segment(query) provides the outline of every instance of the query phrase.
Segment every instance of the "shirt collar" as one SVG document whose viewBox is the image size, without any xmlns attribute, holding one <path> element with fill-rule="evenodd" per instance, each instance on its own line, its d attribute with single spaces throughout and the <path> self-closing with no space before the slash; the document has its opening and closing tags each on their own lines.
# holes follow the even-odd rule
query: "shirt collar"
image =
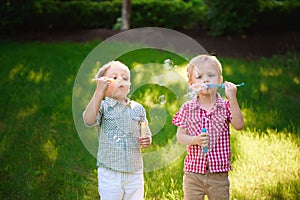
<svg viewBox="0 0 300 200">
<path fill-rule="evenodd" d="M 216 106 L 226 108 L 226 100 L 225 100 L 221 97 L 219 93 L 217 93 L 217 95 Z"/>
<path fill-rule="evenodd" d="M 216 103 L 215 106 L 217 107 L 221 107 L 226 108 L 226 100 L 225 100 L 221 97 L 219 93 L 215 94 L 217 95 Z M 198 100 L 198 98 L 195 98 L 191 100 L 191 108 L 194 109 L 200 108 L 200 104 Z"/>
<path fill-rule="evenodd" d="M 108 97 L 107 98 L 106 96 L 105 101 L 109 107 L 113 107 L 117 105 L 118 104 L 123 105 L 122 103 L 112 98 Z M 128 98 L 126 98 L 127 104 L 124 106 L 127 106 L 131 108 L 131 100 Z"/>
</svg>

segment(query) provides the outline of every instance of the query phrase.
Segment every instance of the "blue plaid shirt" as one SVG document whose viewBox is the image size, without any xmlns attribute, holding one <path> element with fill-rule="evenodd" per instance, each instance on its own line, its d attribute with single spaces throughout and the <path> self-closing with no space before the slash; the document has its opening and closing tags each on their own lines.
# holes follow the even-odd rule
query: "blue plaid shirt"
<svg viewBox="0 0 300 200">
<path fill-rule="evenodd" d="M 92 126 L 98 126 L 98 139 L 99 143 L 97 156 L 98 166 L 100 166 L 111 170 L 123 172 L 140 172 L 143 168 L 141 149 L 138 143 L 138 140 L 141 135 L 141 122 L 147 121 L 144 107 L 140 104 L 134 101 L 128 100 L 127 106 L 111 98 L 107 97 L 102 101 L 96 121 Z M 148 135 L 152 135 L 149 128 L 147 125 L 146 134 Z"/>
</svg>

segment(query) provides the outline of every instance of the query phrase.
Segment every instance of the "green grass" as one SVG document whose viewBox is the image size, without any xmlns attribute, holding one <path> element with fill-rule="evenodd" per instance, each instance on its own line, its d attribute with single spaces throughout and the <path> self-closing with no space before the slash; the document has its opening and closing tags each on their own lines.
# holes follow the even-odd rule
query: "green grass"
<svg viewBox="0 0 300 200">
<path fill-rule="evenodd" d="M 77 72 L 83 60 L 98 43 L 94 42 L 81 44 L 69 43 L 34 43 L 0 42 L 0 101 L 1 105 L 0 118 L 0 199 L 98 199 L 95 159 L 86 149 L 79 137 L 72 117 L 72 96 L 73 86 Z M 233 166 L 234 170 L 230 172 L 231 188 L 231 199 L 300 199 L 300 163 L 299 158 L 300 106 L 300 53 L 287 53 L 289 54 L 249 61 L 240 59 L 220 58 L 224 69 L 224 80 L 228 80 L 236 83 L 245 82 L 245 86 L 238 89 L 238 97 L 246 123 L 243 132 L 232 131 Z M 140 87 L 131 92 L 131 98 L 141 103 L 146 107 L 150 121 L 155 122 L 155 108 L 163 109 L 167 114 L 162 128 L 153 138 L 153 145 L 144 152 L 159 151 L 169 145 L 172 153 L 177 156 L 179 149 L 173 144 L 177 128 L 171 124 L 172 115 L 179 109 L 181 102 L 177 100 L 174 92 L 167 87 L 151 83 Z M 181 156 L 169 165 L 160 169 L 145 173 L 145 199 L 182 199 L 182 171 L 184 155 L 180 154 Z M 177 71 L 184 77 L 183 67 L 186 61 L 168 52 L 161 52 L 147 49 L 142 51 L 134 51 L 119 58 L 128 65 L 137 67 L 147 63 L 162 63 L 167 58 L 171 58 L 178 67 Z M 160 158 L 162 163 L 169 163 L 169 155 L 162 151 Z M 160 105 L 157 100 L 163 93 L 168 101 L 164 105 Z M 168 87 L 174 83 L 167 83 Z"/>
</svg>

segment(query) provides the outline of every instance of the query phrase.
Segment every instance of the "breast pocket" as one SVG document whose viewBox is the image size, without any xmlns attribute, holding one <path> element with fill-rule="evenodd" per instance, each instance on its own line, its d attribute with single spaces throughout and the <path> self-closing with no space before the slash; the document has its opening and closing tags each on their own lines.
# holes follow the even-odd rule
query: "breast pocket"
<svg viewBox="0 0 300 200">
<path fill-rule="evenodd" d="M 188 126 L 187 128 L 189 135 L 194 136 L 196 136 L 200 134 L 201 132 L 201 128 L 203 128 L 203 120 L 197 117 L 193 117 L 193 118 L 187 121 Z"/>
<path fill-rule="evenodd" d="M 226 117 L 224 116 L 213 116 L 211 122 L 212 127 L 214 127 L 214 128 L 217 132 L 222 133 L 228 128 L 228 121 Z"/>
<path fill-rule="evenodd" d="M 112 131 L 116 131 L 118 127 L 118 122 L 117 124 L 118 118 L 118 117 L 108 115 L 104 115 L 102 119 L 103 124 L 102 122 L 103 127 L 105 130 L 110 132 Z"/>
<path fill-rule="evenodd" d="M 131 131 L 134 137 L 140 137 L 141 121 L 145 120 L 144 119 L 144 117 L 139 116 L 137 113 L 133 112 L 131 112 L 130 115 L 130 121 L 131 127 Z"/>
</svg>

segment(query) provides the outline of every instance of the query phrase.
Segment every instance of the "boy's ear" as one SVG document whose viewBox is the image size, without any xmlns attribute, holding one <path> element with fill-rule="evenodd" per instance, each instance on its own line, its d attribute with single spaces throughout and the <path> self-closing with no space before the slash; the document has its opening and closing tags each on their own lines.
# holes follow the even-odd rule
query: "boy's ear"
<svg viewBox="0 0 300 200">
<path fill-rule="evenodd" d="M 220 79 L 219 85 L 220 84 L 224 83 L 223 82 L 223 76 L 221 74 Z"/>
</svg>

